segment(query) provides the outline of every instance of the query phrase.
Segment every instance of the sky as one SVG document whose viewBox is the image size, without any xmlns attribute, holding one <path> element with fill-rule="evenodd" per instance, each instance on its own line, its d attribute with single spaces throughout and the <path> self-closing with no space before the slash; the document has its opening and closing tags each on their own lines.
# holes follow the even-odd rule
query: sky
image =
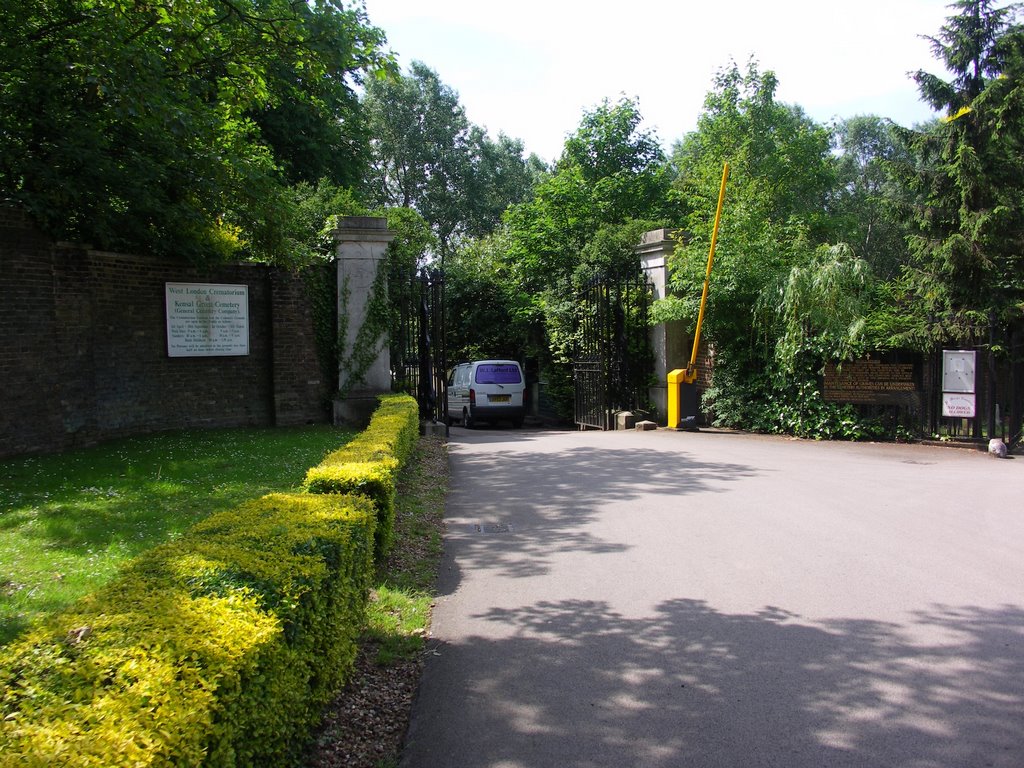
<svg viewBox="0 0 1024 768">
<path fill-rule="evenodd" d="M 779 80 L 778 100 L 799 105 L 818 122 L 876 113 L 908 127 L 935 116 L 921 101 L 909 73 L 921 69 L 944 75 L 923 35 L 935 35 L 949 14 L 948 0 L 705 0 L 627 0 L 615 3 L 598 0 L 365 0 L 370 23 L 383 29 L 405 72 L 413 60 L 423 61 L 457 92 L 471 122 L 487 129 L 493 139 L 500 132 L 523 141 L 527 150 L 550 162 L 558 158 L 566 137 L 576 129 L 584 112 L 621 97 L 636 99 L 647 129 L 652 130 L 667 149 L 696 126 L 706 93 L 712 88 L 714 73 L 736 60 L 743 68 L 752 56 L 762 71 L 772 70 Z"/>
</svg>

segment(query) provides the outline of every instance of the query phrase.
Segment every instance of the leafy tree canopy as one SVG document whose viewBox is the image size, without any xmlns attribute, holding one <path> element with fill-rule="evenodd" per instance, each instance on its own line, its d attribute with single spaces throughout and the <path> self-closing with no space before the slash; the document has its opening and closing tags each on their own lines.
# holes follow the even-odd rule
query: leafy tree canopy
<svg viewBox="0 0 1024 768">
<path fill-rule="evenodd" d="M 843 232 L 835 215 L 839 177 L 829 130 L 808 118 L 800 108 L 776 101 L 777 78 L 750 61 L 743 72 L 735 63 L 718 73 L 695 132 L 676 145 L 672 158 L 677 170 L 676 191 L 688 208 L 688 231 L 673 257 L 675 299 L 655 305 L 656 320 L 683 319 L 694 324 L 702 288 L 712 226 L 725 161 L 731 168 L 703 332 L 715 348 L 715 385 L 706 394 L 721 423 L 771 431 L 812 432 L 836 421 L 836 413 L 817 396 L 816 374 L 825 360 L 854 350 L 863 328 L 862 313 L 870 280 L 868 266 L 847 247 L 829 247 L 830 240 Z"/>
<path fill-rule="evenodd" d="M 744 72 L 735 62 L 717 73 L 695 130 L 675 146 L 673 158 L 678 174 L 677 189 L 691 209 L 691 229 L 697 235 L 714 212 L 723 164 L 728 161 L 732 169 L 729 182 L 730 218 L 735 223 L 737 209 L 749 220 L 782 224 L 796 219 L 818 240 L 827 239 L 828 225 L 823 216 L 826 201 L 834 187 L 834 170 L 829 161 L 830 131 L 810 119 L 799 106 L 780 103 L 775 98 L 778 81 L 772 71 L 760 72 L 755 61 L 749 61 Z"/>
<path fill-rule="evenodd" d="M 539 161 L 523 159 L 523 144 L 502 134 L 494 142 L 483 129 L 470 123 L 455 91 L 441 81 L 438 74 L 421 62 L 413 62 L 408 75 L 397 75 L 368 82 L 365 103 L 371 137 L 372 165 L 369 184 L 371 197 L 377 205 L 413 207 L 432 225 L 442 256 L 449 254 L 460 238 L 485 236 L 494 230 L 507 207 L 528 197 L 534 184 L 530 167 Z"/>
<path fill-rule="evenodd" d="M 496 275 L 497 283 L 487 283 L 493 307 L 500 308 L 503 328 L 517 331 L 523 356 L 536 360 L 543 371 L 549 397 L 564 411 L 571 413 L 571 370 L 563 364 L 571 354 L 579 306 L 575 299 L 579 284 L 599 273 L 618 277 L 635 275 L 640 267 L 635 250 L 643 231 L 665 225 L 676 208 L 670 198 L 670 173 L 656 136 L 640 128 L 642 118 L 634 101 L 623 99 L 614 104 L 607 101 L 584 114 L 577 130 L 570 136 L 554 169 L 537 182 L 532 197 L 508 209 L 502 226 L 488 242 L 488 274 Z M 448 273 L 454 283 L 478 274 L 462 263 L 482 258 L 473 248 L 461 253 L 459 270 Z M 500 345 L 500 335 L 490 334 L 491 343 Z"/>
<path fill-rule="evenodd" d="M 896 205 L 904 193 L 894 169 L 912 164 L 912 151 L 905 138 L 906 132 L 887 120 L 876 116 L 862 115 L 842 121 L 835 128 L 835 141 L 838 152 L 836 168 L 837 186 L 829 210 L 834 221 L 835 239 L 847 243 L 855 255 L 869 263 L 878 278 L 889 279 L 896 277 L 908 257 L 906 238 L 908 231 L 905 219 L 899 215 Z"/>
<path fill-rule="evenodd" d="M 522 292 L 511 278 L 509 266 L 505 258 L 507 250 L 507 234 L 500 230 L 491 235 L 465 242 L 446 262 L 446 310 L 448 314 L 447 342 L 450 362 L 492 358 L 523 359 L 536 351 L 530 348 L 532 328 L 537 319 L 537 308 L 527 295 Z"/>
<path fill-rule="evenodd" d="M 363 152 L 352 87 L 366 73 L 390 65 L 380 50 L 384 33 L 368 25 L 362 5 L 335 0 L 294 3 L 287 0 L 191 0 L 181 3 L 104 0 L 1 0 L 0 11 L 0 197 L 25 205 L 50 232 L 107 248 L 142 249 L 198 259 L 242 254 L 271 259 L 287 247 L 291 207 L 285 179 L 315 181 L 322 177 L 346 184 L 358 175 Z"/>
<path fill-rule="evenodd" d="M 766 287 L 777 285 L 793 264 L 808 256 L 831 232 L 831 223 L 824 213 L 835 186 L 835 171 L 830 151 L 831 138 L 827 129 L 813 122 L 800 108 L 775 101 L 777 81 L 772 72 L 761 73 L 752 61 L 744 72 L 734 63 L 717 74 L 695 131 L 676 144 L 673 155 L 677 176 L 674 188 L 688 209 L 687 240 L 675 255 L 676 295 L 689 298 L 677 306 L 676 313 L 696 319 L 696 299 L 702 286 L 710 237 L 724 163 L 731 167 L 726 196 L 727 208 L 721 227 L 706 329 L 710 339 L 725 343 L 750 335 L 751 310 Z"/>
<path fill-rule="evenodd" d="M 532 199 L 510 209 L 506 217 L 509 234 L 510 257 L 517 267 L 517 276 L 526 291 L 538 293 L 572 274 L 579 262 L 579 254 L 602 227 L 625 224 L 635 219 L 658 220 L 673 218 L 674 209 L 669 196 L 671 176 L 659 143 L 653 134 L 640 128 L 642 117 L 635 102 L 624 98 L 614 104 L 606 101 L 597 108 L 585 113 L 577 130 L 568 140 L 553 173 L 537 185 Z"/>
</svg>

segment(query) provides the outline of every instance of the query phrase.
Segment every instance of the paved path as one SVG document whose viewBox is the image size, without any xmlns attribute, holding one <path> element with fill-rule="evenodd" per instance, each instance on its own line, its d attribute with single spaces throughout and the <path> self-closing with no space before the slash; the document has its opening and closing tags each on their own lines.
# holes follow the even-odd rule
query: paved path
<svg viewBox="0 0 1024 768">
<path fill-rule="evenodd" d="M 825 768 L 851 766 L 914 768 L 1019 768 L 1024 765 L 1024 458 L 1002 461 L 956 449 L 808 442 L 713 433 L 472 431 L 452 429 L 453 490 L 448 503 L 448 535 L 428 661 L 402 764 L 406 768 L 488 768 L 638 766 Z"/>
</svg>

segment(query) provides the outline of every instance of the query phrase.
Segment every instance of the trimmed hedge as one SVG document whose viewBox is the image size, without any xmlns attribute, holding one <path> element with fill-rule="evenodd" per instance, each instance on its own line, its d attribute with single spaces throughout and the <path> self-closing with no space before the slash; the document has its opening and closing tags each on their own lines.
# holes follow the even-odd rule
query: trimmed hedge
<svg viewBox="0 0 1024 768">
<path fill-rule="evenodd" d="M 356 496 L 273 494 L 208 518 L 179 539 L 141 555 L 108 587 L 40 623 L 17 642 L 0 650 L 0 766 L 241 766 L 279 764 L 290 757 L 352 666 L 370 584 L 376 511 L 368 500 Z"/>
<path fill-rule="evenodd" d="M 338 450 L 331 453 L 318 465 L 307 472 L 304 486 L 307 491 L 320 494 L 355 493 L 370 497 L 377 511 L 377 523 L 375 548 L 378 559 L 383 557 L 392 546 L 394 534 L 394 510 L 397 474 L 411 454 L 419 434 L 418 404 L 410 395 L 383 395 L 369 426 L 354 439 Z"/>
<path fill-rule="evenodd" d="M 375 553 L 382 556 L 394 537 L 395 476 L 413 450 L 418 434 L 418 411 L 413 397 L 385 395 L 368 429 L 307 474 L 308 494 L 272 494 L 211 517 L 190 529 L 182 538 L 142 554 L 105 588 L 43 621 L 0 652 L 0 766 L 89 766 L 256 766 L 281 764 L 291 759 L 352 667 L 371 584 Z"/>
</svg>

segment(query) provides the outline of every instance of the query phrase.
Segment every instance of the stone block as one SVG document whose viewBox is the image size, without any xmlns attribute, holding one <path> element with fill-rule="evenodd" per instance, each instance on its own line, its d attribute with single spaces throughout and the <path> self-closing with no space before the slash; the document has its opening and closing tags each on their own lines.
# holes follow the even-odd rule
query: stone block
<svg viewBox="0 0 1024 768">
<path fill-rule="evenodd" d="M 626 411 L 615 412 L 616 425 L 616 429 L 621 430 L 634 428 L 636 421 L 636 417 L 632 412 Z"/>
<path fill-rule="evenodd" d="M 422 421 L 420 427 L 420 432 L 422 436 L 429 437 L 438 437 L 445 438 L 449 435 L 447 427 L 443 422 Z"/>
<path fill-rule="evenodd" d="M 333 415 L 333 423 L 337 426 L 347 426 L 362 429 L 366 428 L 379 404 L 376 393 L 367 395 L 356 395 L 334 400 Z"/>
</svg>

